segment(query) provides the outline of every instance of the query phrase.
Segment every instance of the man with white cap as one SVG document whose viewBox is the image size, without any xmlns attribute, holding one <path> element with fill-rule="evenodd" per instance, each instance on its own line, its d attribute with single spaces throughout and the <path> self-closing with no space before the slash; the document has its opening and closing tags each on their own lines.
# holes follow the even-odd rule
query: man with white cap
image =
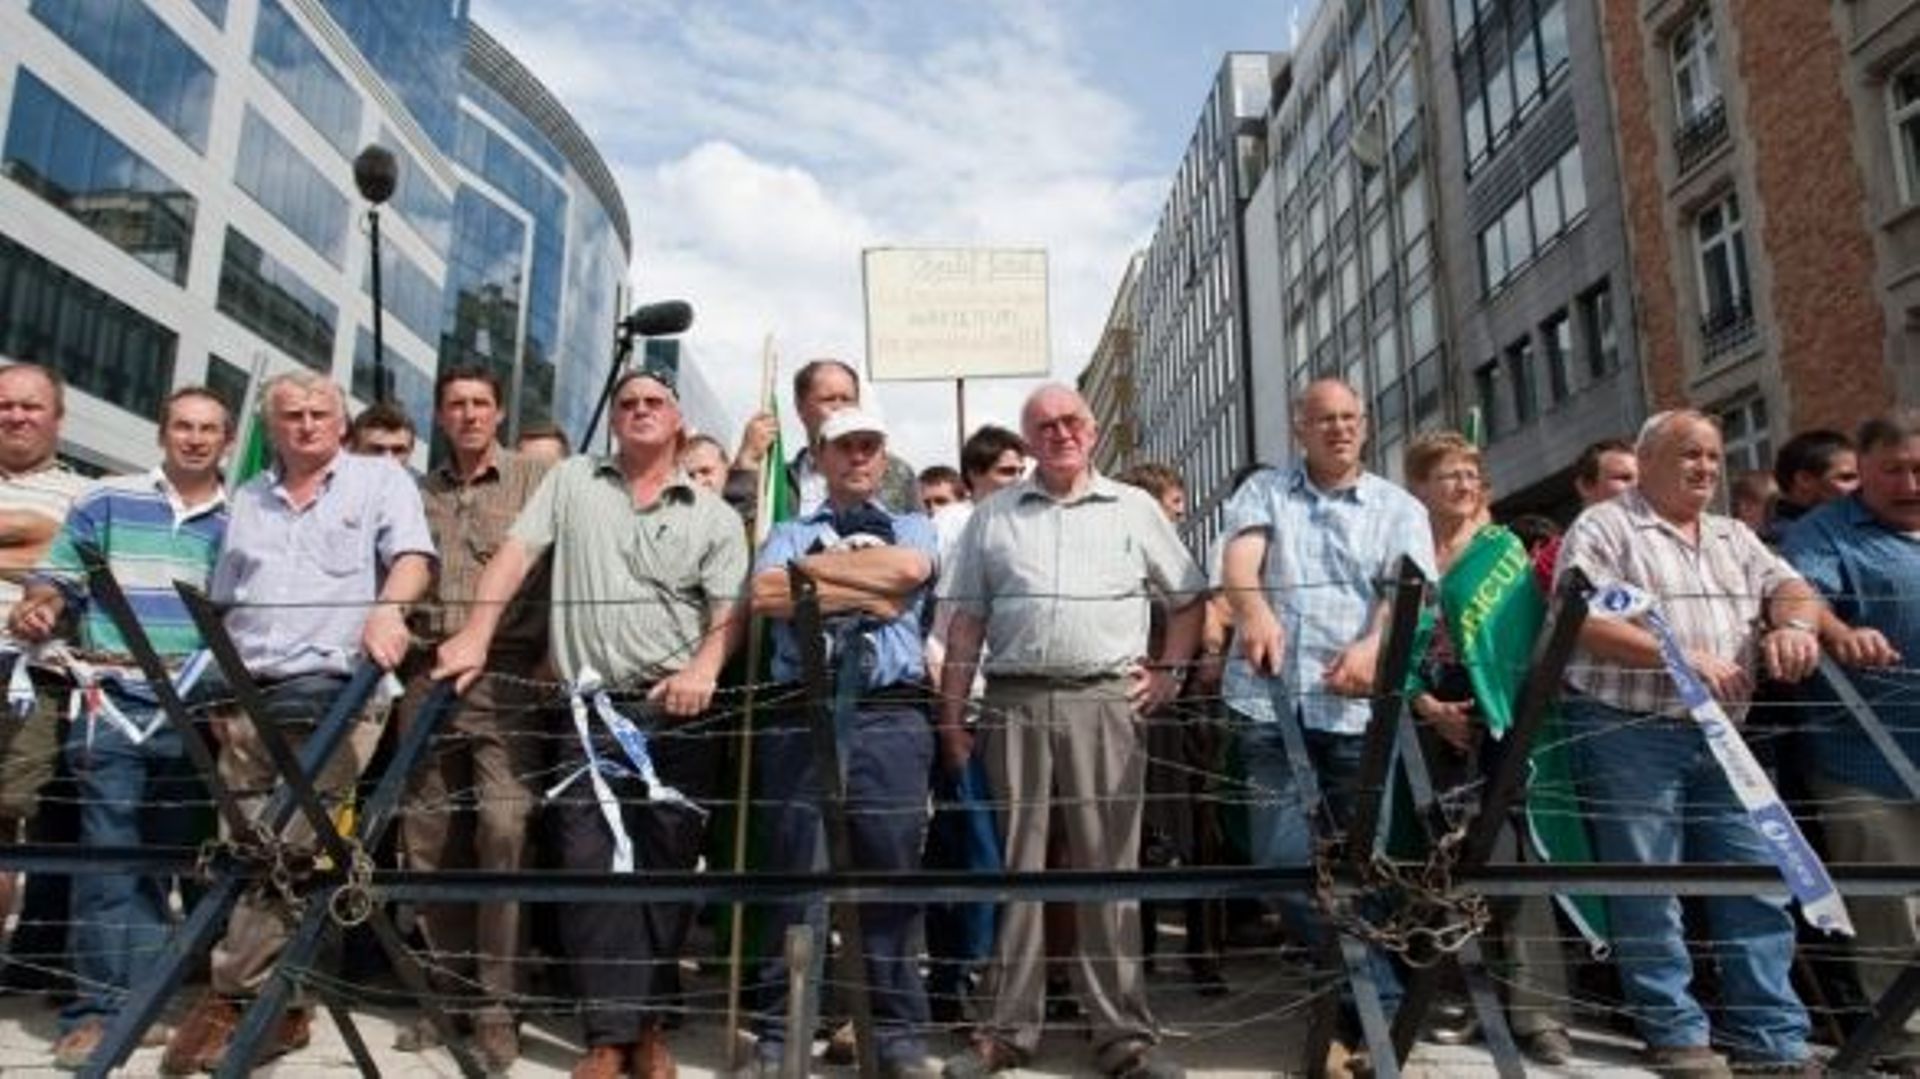
<svg viewBox="0 0 1920 1079">
<path fill-rule="evenodd" d="M 575 738 L 564 739 L 554 798 L 563 869 L 690 871 L 701 853 L 707 809 L 698 804 L 716 793 L 722 740 L 707 713 L 720 672 L 741 634 L 736 612 L 749 557 L 738 519 L 722 500 L 692 481 L 676 462 L 684 431 L 673 370 L 649 365 L 624 372 L 613 391 L 613 455 L 582 454 L 551 469 L 480 577 L 465 626 L 441 646 L 434 678 L 454 678 L 462 691 L 480 674 L 503 613 L 542 552 L 552 551 L 550 638 L 555 666 L 572 685 Z M 560 924 L 577 994 L 594 1004 L 582 1012 L 588 1052 L 572 1072 L 576 1079 L 671 1079 L 677 1070 L 662 1033 L 676 966 L 694 913 L 686 904 L 605 902 L 568 905 Z"/>
<path fill-rule="evenodd" d="M 811 718 L 789 569 L 795 565 L 815 581 L 834 701 L 851 700 L 836 716 L 852 851 L 861 870 L 903 871 L 918 868 L 935 740 L 927 712 L 922 626 L 939 555 L 938 537 L 927 517 L 890 511 L 880 499 L 888 464 L 886 429 L 880 420 L 854 408 L 827 416 L 818 433 L 815 460 L 826 482 L 826 499 L 816 510 L 776 526 L 759 553 L 752 582 L 754 612 L 772 619 L 772 677 L 790 688 L 757 748 L 768 870 L 802 872 L 826 867 L 820 810 L 821 786 L 811 742 Z M 917 959 L 917 904 L 863 904 L 859 917 L 881 1074 L 889 1079 L 937 1075 L 920 1035 L 930 1016 Z M 787 977 L 777 954 L 765 963 L 761 981 L 770 988 L 757 1021 L 759 1072 L 777 1075 L 788 1033 L 784 1023 Z M 774 928 L 809 920 L 824 941 L 824 906 L 792 903 L 773 910 Z"/>
</svg>

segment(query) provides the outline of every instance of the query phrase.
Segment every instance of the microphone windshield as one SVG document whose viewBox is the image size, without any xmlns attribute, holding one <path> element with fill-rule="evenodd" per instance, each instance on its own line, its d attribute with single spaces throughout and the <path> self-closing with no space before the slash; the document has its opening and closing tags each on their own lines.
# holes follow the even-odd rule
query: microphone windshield
<svg viewBox="0 0 1920 1079">
<path fill-rule="evenodd" d="M 643 336 L 655 336 L 676 334 L 685 331 L 693 322 L 693 308 L 685 301 L 674 300 L 647 304 L 637 308 L 623 321 L 622 326 L 627 332 Z"/>
</svg>

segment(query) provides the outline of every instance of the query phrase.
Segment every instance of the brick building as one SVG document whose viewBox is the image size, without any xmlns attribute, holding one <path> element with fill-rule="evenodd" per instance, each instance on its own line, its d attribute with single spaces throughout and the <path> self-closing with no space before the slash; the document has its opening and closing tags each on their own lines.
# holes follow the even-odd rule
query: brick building
<svg viewBox="0 0 1920 1079">
<path fill-rule="evenodd" d="M 1920 391 L 1920 7 L 1918 0 L 1755 3 L 1744 0 L 1646 0 L 1600 5 L 1636 294 L 1635 323 L 1650 404 L 1657 409 L 1688 402 L 1720 414 L 1726 426 L 1730 468 L 1761 467 L 1789 433 L 1818 425 L 1850 430 L 1865 413 Z"/>
</svg>

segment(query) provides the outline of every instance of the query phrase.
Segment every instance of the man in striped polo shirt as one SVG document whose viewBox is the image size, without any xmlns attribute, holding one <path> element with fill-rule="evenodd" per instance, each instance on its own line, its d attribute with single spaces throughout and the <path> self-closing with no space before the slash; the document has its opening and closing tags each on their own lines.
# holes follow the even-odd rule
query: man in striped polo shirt
<svg viewBox="0 0 1920 1079">
<path fill-rule="evenodd" d="M 42 642 L 55 634 L 70 611 L 77 619 L 75 670 L 93 674 L 81 677 L 85 708 L 70 729 L 64 750 L 81 798 L 81 842 L 89 846 L 186 845 L 195 840 L 192 804 L 200 794 L 179 733 L 164 717 L 151 689 L 133 668 L 127 644 L 107 612 L 90 602 L 83 550 L 103 554 L 155 648 L 175 669 L 201 646 L 200 637 L 171 583 L 178 579 L 205 586 L 223 539 L 228 514 L 219 463 L 233 436 L 233 416 L 209 390 L 189 386 L 168 397 L 159 434 L 164 462 L 148 473 L 102 481 L 79 498 L 9 621 L 19 639 Z M 61 1013 L 62 1036 L 55 1047 L 55 1066 L 78 1069 L 92 1053 L 125 992 L 159 954 L 169 930 L 166 882 L 149 876 L 90 874 L 76 877 L 71 886 L 73 962 L 80 993 Z"/>
<path fill-rule="evenodd" d="M 0 368 L 0 604 L 11 608 L 21 597 L 20 581 L 40 562 L 61 525 L 73 500 L 86 488 L 87 481 L 58 462 L 55 456 L 64 409 L 63 385 L 56 374 L 37 365 L 22 363 Z M 38 704 L 24 719 L 0 718 L 0 841 L 16 841 L 37 812 L 40 789 L 51 779 L 60 745 L 58 729 L 65 699 L 64 675 L 36 666 L 32 673 Z M 39 909 L 54 920 L 66 909 L 64 879 L 50 876 L 30 889 L 26 910 Z M 0 872 L 0 920 L 13 909 L 15 874 Z M 64 929 L 58 937 L 37 942 L 35 951 L 61 948 Z M 11 943 L 16 952 L 23 946 L 24 929 Z"/>
</svg>

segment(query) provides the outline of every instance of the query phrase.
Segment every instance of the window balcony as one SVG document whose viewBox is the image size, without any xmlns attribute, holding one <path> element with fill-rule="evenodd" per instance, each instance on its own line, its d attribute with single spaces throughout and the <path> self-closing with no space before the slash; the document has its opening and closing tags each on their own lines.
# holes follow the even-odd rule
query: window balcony
<svg viewBox="0 0 1920 1079">
<path fill-rule="evenodd" d="M 1724 306 L 1710 311 L 1701 320 L 1703 355 L 1703 366 L 1710 365 L 1715 361 L 1743 348 L 1753 341 L 1757 333 L 1751 299 L 1744 296 Z"/>
<path fill-rule="evenodd" d="M 1685 175 L 1727 140 L 1728 125 L 1724 98 L 1717 98 L 1709 104 L 1697 110 L 1689 117 L 1675 134 L 1674 145 L 1680 174 Z"/>
</svg>

